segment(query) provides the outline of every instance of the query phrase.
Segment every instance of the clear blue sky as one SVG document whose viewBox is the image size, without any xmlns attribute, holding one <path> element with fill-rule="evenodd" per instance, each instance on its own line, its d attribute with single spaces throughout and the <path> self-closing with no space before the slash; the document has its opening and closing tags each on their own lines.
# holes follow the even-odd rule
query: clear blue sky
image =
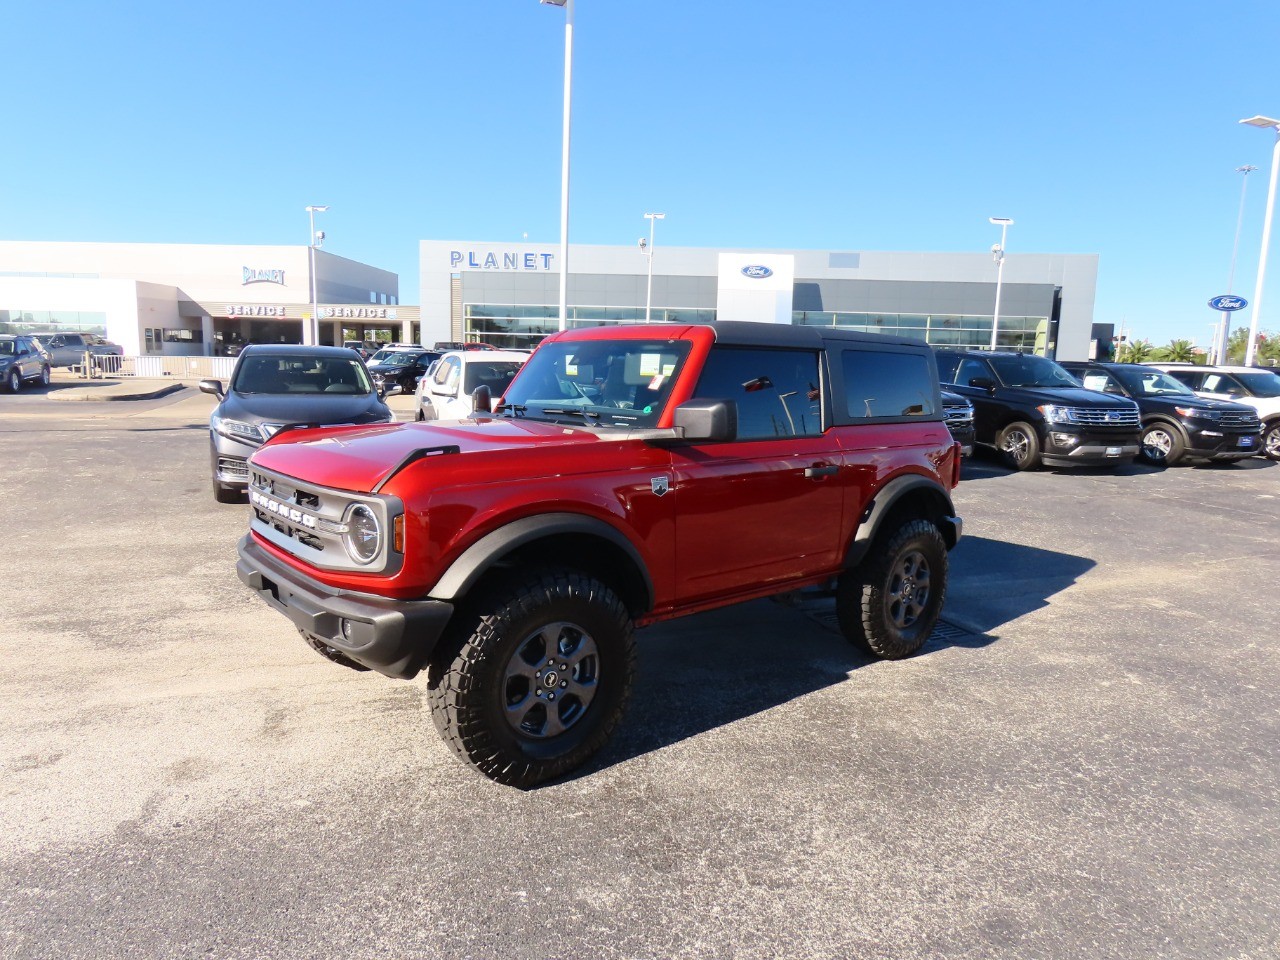
<svg viewBox="0 0 1280 960">
<path fill-rule="evenodd" d="M 1096 320 L 1124 324 L 1157 344 L 1179 336 L 1205 343 L 1214 316 L 1204 301 L 1226 291 L 1242 180 L 1235 167 L 1252 163 L 1234 292 L 1253 298 L 1273 137 L 1236 121 L 1257 114 L 1280 116 L 1280 5 L 1273 0 L 1130 2 L 869 3 L 858 0 L 576 0 L 571 242 L 627 245 L 646 232 L 645 211 L 665 211 L 658 245 L 867 250 L 984 251 L 999 237 L 988 216 L 1013 217 L 1007 251 L 1101 254 Z M 3 5 L 5 82 L 0 89 L 0 238 L 42 240 L 305 244 L 307 203 L 325 203 L 326 250 L 399 273 L 402 303 L 418 302 L 418 239 L 558 242 L 564 15 L 533 0 L 161 3 L 10 2 Z M 1261 327 L 1280 331 L 1280 236 L 1274 237 Z"/>
</svg>

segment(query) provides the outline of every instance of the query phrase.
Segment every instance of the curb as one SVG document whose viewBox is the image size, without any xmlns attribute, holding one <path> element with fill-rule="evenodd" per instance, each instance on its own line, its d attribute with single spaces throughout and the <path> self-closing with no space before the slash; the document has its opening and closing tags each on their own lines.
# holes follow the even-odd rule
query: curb
<svg viewBox="0 0 1280 960">
<path fill-rule="evenodd" d="M 64 389 L 48 395 L 48 399 L 65 402 L 84 401 L 129 401 L 153 399 L 165 396 L 183 390 L 186 385 L 182 383 L 173 383 L 156 390 L 133 393 L 107 393 L 102 387 Z"/>
</svg>

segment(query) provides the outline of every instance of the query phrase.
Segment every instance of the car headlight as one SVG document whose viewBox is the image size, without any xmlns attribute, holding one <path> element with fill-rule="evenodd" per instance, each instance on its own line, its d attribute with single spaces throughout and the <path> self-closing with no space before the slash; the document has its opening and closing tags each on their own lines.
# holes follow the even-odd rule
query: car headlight
<svg viewBox="0 0 1280 960">
<path fill-rule="evenodd" d="M 222 417 L 215 415 L 210 417 L 210 426 L 216 432 L 228 438 L 252 444 L 261 444 L 266 438 L 259 425 Z"/>
<path fill-rule="evenodd" d="M 1204 409 L 1195 407 L 1175 407 L 1175 411 L 1181 416 L 1185 417 L 1196 418 L 1211 420 L 1221 420 L 1221 411 Z"/>
<path fill-rule="evenodd" d="M 1045 404 L 1037 407 L 1048 422 L 1056 424 L 1072 424 L 1078 422 L 1075 408 L 1054 404 Z"/>
<path fill-rule="evenodd" d="M 382 544 L 382 533 L 376 513 L 367 504 L 357 503 L 349 507 L 344 518 L 346 527 L 343 537 L 344 546 L 349 556 L 359 564 L 369 564 L 380 555 Z"/>
</svg>

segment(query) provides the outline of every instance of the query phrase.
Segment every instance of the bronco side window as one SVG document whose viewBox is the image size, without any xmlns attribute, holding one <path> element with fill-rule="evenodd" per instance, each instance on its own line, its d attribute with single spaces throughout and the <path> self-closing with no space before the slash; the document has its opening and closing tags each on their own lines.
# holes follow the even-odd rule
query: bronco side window
<svg viewBox="0 0 1280 960">
<path fill-rule="evenodd" d="M 849 416 L 856 419 L 897 418 L 936 419 L 937 415 L 932 373 L 927 357 L 919 353 L 846 349 L 841 353 Z"/>
<path fill-rule="evenodd" d="M 698 398 L 734 400 L 738 409 L 738 438 L 744 440 L 822 434 L 821 396 L 818 354 L 812 351 L 716 346 L 710 352 L 694 394 Z"/>
</svg>

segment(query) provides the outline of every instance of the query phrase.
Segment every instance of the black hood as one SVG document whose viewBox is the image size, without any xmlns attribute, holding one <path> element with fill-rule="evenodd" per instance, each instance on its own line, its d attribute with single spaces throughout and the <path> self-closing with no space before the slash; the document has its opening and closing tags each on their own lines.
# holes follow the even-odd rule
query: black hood
<svg viewBox="0 0 1280 960">
<path fill-rule="evenodd" d="M 217 416 L 253 423 L 314 423 L 324 425 L 381 422 L 391 419 L 390 409 L 374 393 L 360 394 L 320 393 L 290 394 L 241 394 L 234 391 L 226 395 L 216 411 Z"/>
</svg>

